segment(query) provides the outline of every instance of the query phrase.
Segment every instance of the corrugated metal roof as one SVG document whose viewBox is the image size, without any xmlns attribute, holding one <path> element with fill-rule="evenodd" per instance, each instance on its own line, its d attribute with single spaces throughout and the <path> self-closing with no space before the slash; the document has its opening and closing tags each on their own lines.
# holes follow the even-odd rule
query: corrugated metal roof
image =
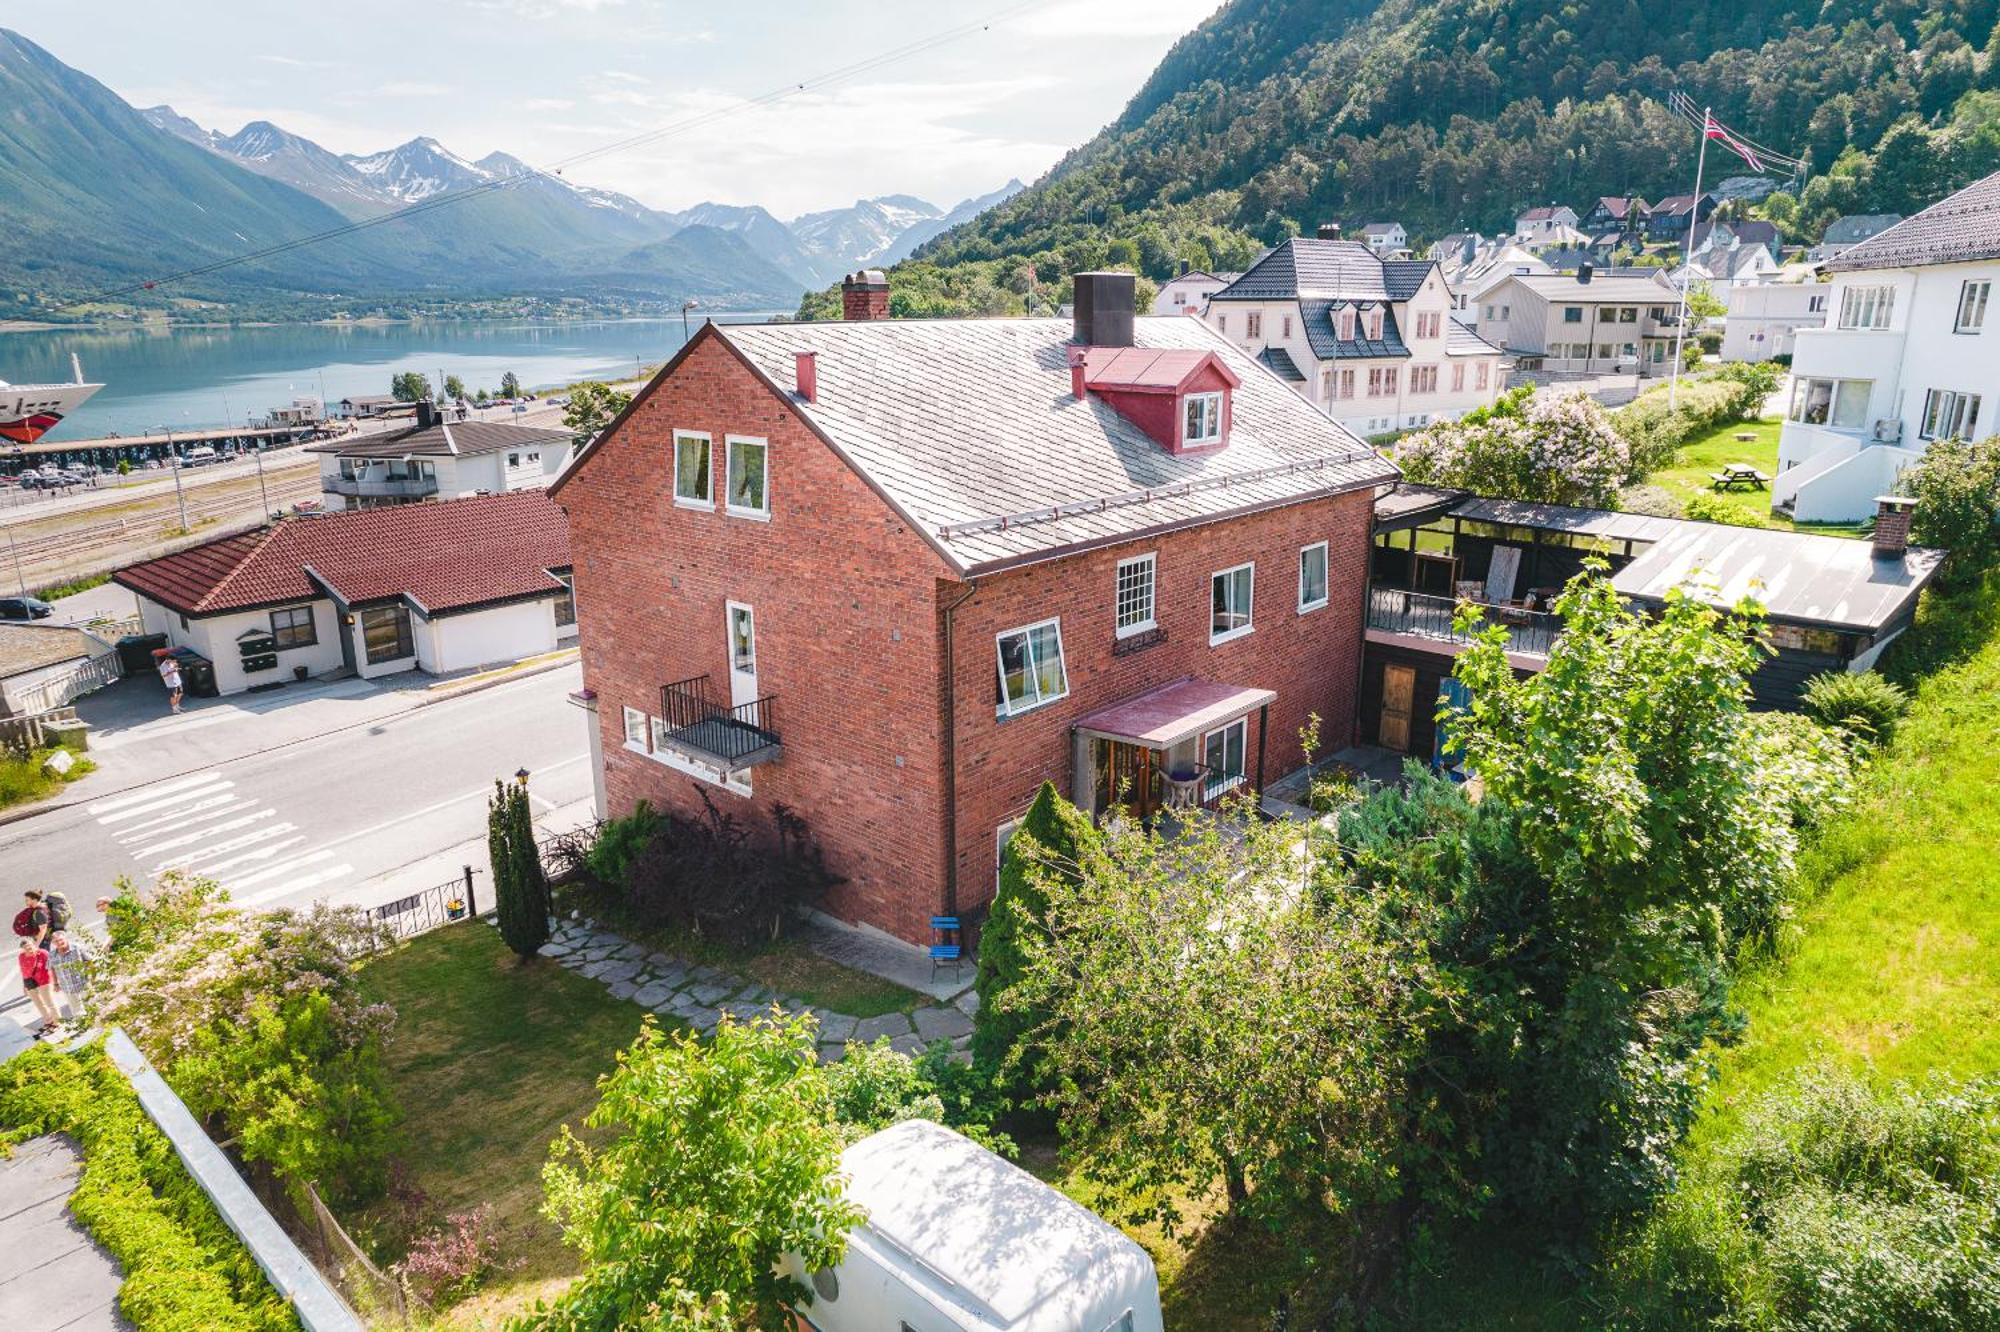
<svg viewBox="0 0 2000 1332">
<path fill-rule="evenodd" d="M 394 458 L 430 456 L 474 456 L 522 448 L 537 448 L 570 443 L 574 436 L 566 430 L 522 426 L 504 422 L 465 421 L 448 423 L 389 435 L 368 435 L 354 441 L 314 447 L 309 452 L 331 453 L 343 458 Z"/>
<path fill-rule="evenodd" d="M 1095 393 L 1076 400 L 1069 383 L 1070 322 L 1050 319 L 907 320 L 714 326 L 795 408 L 928 537 L 950 563 L 966 571 L 1026 562 L 1072 549 L 1393 481 L 1396 469 L 1345 428 L 1325 417 L 1262 365 L 1200 321 L 1176 315 L 1135 319 L 1137 346 L 1213 353 L 1238 378 L 1228 447 L 1179 456 L 1167 452 Z M 807 403 L 793 392 L 796 352 L 817 353 L 817 400 Z"/>
<path fill-rule="evenodd" d="M 1536 528 L 1543 530 L 1626 540 L 1655 541 L 1667 535 L 1680 520 L 1636 514 L 1500 498 L 1471 498 L 1450 511 L 1452 515 L 1461 519 Z"/>
</svg>

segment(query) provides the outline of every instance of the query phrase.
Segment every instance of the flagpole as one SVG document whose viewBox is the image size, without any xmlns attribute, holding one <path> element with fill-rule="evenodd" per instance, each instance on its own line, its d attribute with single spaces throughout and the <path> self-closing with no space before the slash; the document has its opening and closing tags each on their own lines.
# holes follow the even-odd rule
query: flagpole
<svg viewBox="0 0 2000 1332">
<path fill-rule="evenodd" d="M 1694 188 L 1690 208 L 1690 221 L 1684 248 L 1683 276 L 1680 283 L 1679 306 L 1673 366 L 1670 379 L 1669 412 L 1676 410 L 1678 377 L 1681 369 L 1687 320 L 1688 292 L 1691 281 L 1692 246 L 1699 217 L 1699 202 L 1705 165 L 1705 153 L 1712 121 L 1712 108 L 1704 108 Z"/>
</svg>

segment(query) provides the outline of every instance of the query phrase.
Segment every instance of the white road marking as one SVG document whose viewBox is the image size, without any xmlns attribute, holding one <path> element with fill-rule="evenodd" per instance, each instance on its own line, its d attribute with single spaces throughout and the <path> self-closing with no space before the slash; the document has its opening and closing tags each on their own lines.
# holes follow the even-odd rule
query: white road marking
<svg viewBox="0 0 2000 1332">
<path fill-rule="evenodd" d="M 489 785 L 451 797 L 417 810 L 411 811 L 370 827 L 346 834 L 322 844 L 329 848 L 362 838 L 374 836 L 386 830 L 416 819 L 427 817 L 452 806 L 476 798 L 489 797 L 493 788 Z M 538 771 L 542 774 L 551 773 L 588 761 L 588 752 L 546 766 Z"/>
<path fill-rule="evenodd" d="M 235 865 L 250 861 L 267 859 L 306 840 L 305 836 L 301 835 L 242 853 L 204 868 L 200 873 L 205 877 L 219 877 L 227 869 Z M 228 882 L 225 877 L 220 879 L 226 888 Z"/>
<path fill-rule="evenodd" d="M 230 832 L 275 815 L 275 808 L 269 807 L 262 810 L 232 818 L 152 845 L 133 848 L 132 853 L 136 856 L 149 855 L 200 842 L 226 832 Z M 170 830 L 160 829 L 153 835 Z"/>
<path fill-rule="evenodd" d="M 347 863 L 324 868 L 299 878 L 283 881 L 240 897 L 232 897 L 233 902 L 240 906 L 250 906 L 272 901 L 317 887 L 353 873 L 353 867 Z"/>
<path fill-rule="evenodd" d="M 294 824 L 287 822 L 272 825 L 254 832 L 166 859 L 155 865 L 151 872 L 157 874 L 168 868 L 188 869 L 198 865 L 204 866 L 202 873 L 210 876 L 222 867 L 218 864 L 209 864 L 215 858 L 249 846 L 255 845 L 297 830 Z"/>
<path fill-rule="evenodd" d="M 204 817 L 215 817 L 219 811 L 226 811 L 231 807 L 248 805 L 250 802 L 235 794 L 225 793 L 210 797 L 206 797 L 120 830 L 114 839 L 123 845 L 161 835 L 163 824 L 184 823 Z"/>
<path fill-rule="evenodd" d="M 112 825 L 144 814 L 155 813 L 182 805 L 198 797 L 220 793 L 234 787 L 234 782 L 223 780 L 202 788 L 136 806 L 115 813 L 99 816 L 98 823 L 105 825 Z"/>
<path fill-rule="evenodd" d="M 220 780 L 221 774 L 217 771 L 211 770 L 201 774 L 156 785 L 148 789 L 115 798 L 93 803 L 86 807 L 90 814 L 105 814 L 190 788 L 208 785 Z"/>
<path fill-rule="evenodd" d="M 332 859 L 334 853 L 324 850 L 317 850 L 302 856 L 231 879 L 229 886 L 233 892 L 282 874 L 290 873 L 302 867 Z"/>
</svg>

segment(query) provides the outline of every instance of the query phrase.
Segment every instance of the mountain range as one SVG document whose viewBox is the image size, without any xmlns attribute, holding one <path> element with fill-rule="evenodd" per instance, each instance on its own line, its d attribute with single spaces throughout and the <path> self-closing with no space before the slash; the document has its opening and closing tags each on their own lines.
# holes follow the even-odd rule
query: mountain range
<svg viewBox="0 0 2000 1332">
<path fill-rule="evenodd" d="M 625 195 L 568 181 L 500 151 L 469 160 L 427 136 L 372 154 L 339 154 L 264 119 L 230 133 L 207 128 L 163 105 L 141 110 L 16 32 L 0 31 L 0 235 L 0 311 L 29 315 L 92 290 L 146 281 L 472 190 L 472 197 L 176 285 L 171 300 L 229 304 L 251 292 L 304 294 L 336 306 L 396 295 L 475 299 L 511 294 L 672 304 L 691 297 L 713 307 L 789 307 L 801 293 L 859 266 L 896 262 L 922 241 L 1022 188 L 1019 183 L 946 211 L 908 195 L 893 195 L 782 222 L 760 207 L 706 203 L 678 212 L 655 210 Z"/>
</svg>

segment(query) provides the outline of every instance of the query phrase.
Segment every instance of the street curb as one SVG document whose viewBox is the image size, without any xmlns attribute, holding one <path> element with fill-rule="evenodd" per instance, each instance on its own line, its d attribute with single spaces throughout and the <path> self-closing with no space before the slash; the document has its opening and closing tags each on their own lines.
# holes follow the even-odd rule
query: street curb
<svg viewBox="0 0 2000 1332">
<path fill-rule="evenodd" d="M 567 667 L 580 659 L 573 656 L 475 683 L 418 700 L 408 709 L 291 740 L 224 761 L 235 762 L 311 742 L 363 726 L 374 726 L 398 716 Z M 117 795 L 159 782 L 171 780 L 218 764 L 211 762 L 160 775 L 132 785 L 75 799 L 31 805 L 0 812 L 0 828 Z"/>
</svg>

